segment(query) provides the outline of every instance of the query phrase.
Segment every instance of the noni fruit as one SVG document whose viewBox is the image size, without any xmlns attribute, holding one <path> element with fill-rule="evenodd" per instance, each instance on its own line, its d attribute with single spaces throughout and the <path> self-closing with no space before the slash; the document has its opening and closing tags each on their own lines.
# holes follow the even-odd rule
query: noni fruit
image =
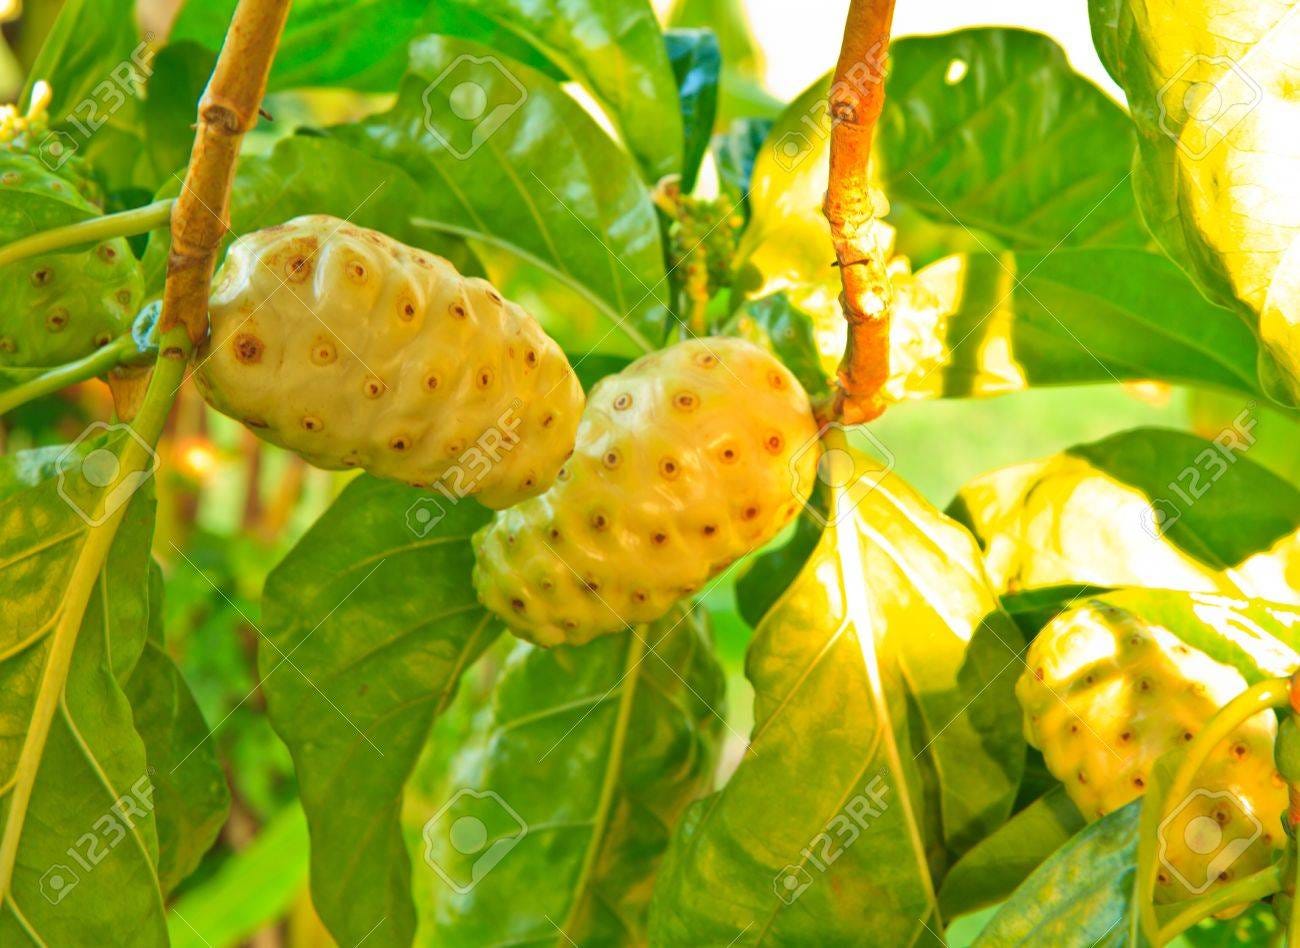
<svg viewBox="0 0 1300 948">
<path fill-rule="evenodd" d="M 49 367 L 79 359 L 127 331 L 144 298 L 144 282 L 141 267 L 124 238 L 106 240 L 76 251 L 51 253 L 0 266 L 0 296 L 5 302 L 0 318 L 0 366 Z M 6 244 L 38 232 L 99 216 L 100 212 L 65 175 L 51 171 L 34 155 L 0 146 L 0 244 Z"/>
<path fill-rule="evenodd" d="M 583 392 L 562 350 L 520 306 L 504 299 L 486 280 L 464 277 L 445 259 L 329 216 L 306 216 L 241 237 L 231 246 L 210 298 L 211 334 L 196 353 L 198 384 L 212 407 L 248 425 L 260 436 L 326 469 L 362 468 L 376 475 L 461 496 L 472 494 L 489 507 L 504 507 L 547 489 L 571 448 L 583 406 Z"/>
<path fill-rule="evenodd" d="M 1048 767 L 1086 818 L 1092 821 L 1128 803 L 1145 791 L 1157 760 L 1172 749 L 1192 740 L 1216 712 L 1248 687 L 1242 675 L 1183 642 L 1167 630 L 1113 604 L 1094 599 L 1053 619 L 1033 641 L 1016 692 L 1024 714 L 1025 737 L 1042 752 Z M 1266 867 L 1285 840 L 1280 819 L 1287 803 L 1285 787 L 1274 765 L 1275 716 L 1264 711 L 1248 720 L 1212 751 L 1184 799 L 1167 801 L 1167 816 L 1160 826 L 1157 902 L 1171 902 L 1192 897 L 1216 885 Z"/>
<path fill-rule="evenodd" d="M 766 543 L 797 514 L 812 489 L 818 462 L 817 428 L 807 394 L 779 361 L 752 343 L 737 339 L 712 338 L 687 341 L 643 358 L 594 387 L 578 433 L 575 451 L 547 493 L 500 513 L 475 536 L 475 583 L 480 599 L 521 636 L 544 645 L 581 643 L 632 624 L 654 621 L 742 555 Z"/>
</svg>

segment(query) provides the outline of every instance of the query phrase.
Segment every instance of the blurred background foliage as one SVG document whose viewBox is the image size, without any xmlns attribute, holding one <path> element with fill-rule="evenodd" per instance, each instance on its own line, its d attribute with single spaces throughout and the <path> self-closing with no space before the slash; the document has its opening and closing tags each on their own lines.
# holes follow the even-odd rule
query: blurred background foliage
<svg viewBox="0 0 1300 948">
<path fill-rule="evenodd" d="M 330 945 L 306 895 L 307 839 L 288 752 L 266 722 L 256 669 L 260 594 L 267 574 L 343 487 L 349 476 L 315 470 L 210 411 L 192 388 L 185 389 L 164 441 L 156 554 L 167 572 L 166 638 L 214 733 L 233 793 L 233 812 L 217 847 L 177 893 L 171 936 L 177 945 Z M 1212 437 L 1240 411 L 1240 400 L 1153 383 L 1028 390 L 995 400 L 946 399 L 896 405 L 872 430 L 897 460 L 897 472 L 942 510 L 960 486 L 981 473 L 1144 424 L 1177 428 Z M 715 30 L 725 63 L 716 132 L 726 132 L 739 119 L 773 119 L 789 99 L 833 63 L 845 0 L 781 5 L 754 0 L 665 0 L 656 5 L 667 23 Z M 6 418 L 0 436 L 5 451 L 72 440 L 90 420 L 112 414 L 109 391 L 97 380 L 27 406 Z M 258 154 L 300 124 L 325 125 L 356 119 L 388 106 L 391 96 L 325 89 L 272 94 L 265 108 L 277 121 L 261 123 L 247 147 Z M 61 0 L 1 0 L 0 101 L 13 101 L 61 5 Z M 725 666 L 731 734 L 748 733 L 752 695 L 742 671 L 751 629 L 737 612 L 733 584 L 723 584 L 707 597 Z M 413 780 L 414 797 L 437 800 L 441 755 L 469 730 L 506 646 L 504 639 L 468 679 L 452 712 L 439 719 L 428 756 Z M 601 317 L 573 293 L 557 299 L 553 285 L 541 287 L 533 270 L 475 243 L 472 249 L 508 295 L 537 308 L 563 306 L 574 325 L 601 326 Z M 1300 477 L 1300 447 L 1285 420 L 1260 405 L 1259 442 L 1251 457 L 1293 482 Z M 177 94 L 194 94 L 206 75 L 209 54 L 176 46 L 158 59 L 157 68 L 175 71 Z M 182 0 L 138 0 L 139 23 L 160 48 Z M 1070 51 L 1087 50 L 1086 13 L 1055 36 Z M 786 42 L 759 43 L 758 35 L 781 37 L 796 5 L 801 31 Z M 734 766 L 744 748 L 734 737 L 723 754 L 722 771 Z M 901 13 L 902 29 L 931 12 L 919 3 Z M 707 161 L 701 187 L 718 189 L 718 169 Z M 188 146 L 188 129 L 171 146 L 179 167 Z M 1076 66 L 1104 85 L 1099 67 L 1076 60 Z M 1034 21 L 1033 3 L 1012 5 Z M 965 19 L 988 20 L 983 7 Z M 959 24 L 934 23 L 936 32 Z"/>
</svg>

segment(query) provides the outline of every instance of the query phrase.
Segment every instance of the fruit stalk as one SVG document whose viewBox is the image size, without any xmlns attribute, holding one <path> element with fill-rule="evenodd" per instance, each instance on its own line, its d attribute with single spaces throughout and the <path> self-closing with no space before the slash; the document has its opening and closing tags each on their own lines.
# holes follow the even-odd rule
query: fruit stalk
<svg viewBox="0 0 1300 948">
<path fill-rule="evenodd" d="M 35 256 L 119 237 L 128 237 L 146 233 L 155 228 L 167 224 L 176 200 L 168 199 L 130 210 L 94 218 L 30 235 L 0 248 L 0 267 Z"/>
<path fill-rule="evenodd" d="M 292 0 L 240 0 L 210 81 L 199 105 L 195 143 L 182 190 L 171 215 L 171 245 L 160 330 L 165 335 L 172 326 L 184 325 L 195 346 L 206 336 L 208 296 L 219 245 L 227 230 L 228 202 L 243 136 L 256 124 L 272 63 Z M 176 357 L 164 349 L 159 357 Z"/>
<path fill-rule="evenodd" d="M 829 105 L 832 122 L 829 183 L 824 206 L 843 288 L 841 303 L 849 329 L 847 344 L 838 372 L 836 389 L 830 410 L 832 417 L 853 425 L 879 416 L 885 407 L 880 393 L 888 377 L 890 319 L 892 303 L 884 254 L 874 237 L 870 226 L 875 215 L 869 184 L 869 159 L 875 126 L 884 106 L 884 65 L 895 0 L 851 0 L 841 51 L 832 82 Z"/>
<path fill-rule="evenodd" d="M 131 334 L 127 333 L 79 360 L 59 366 L 12 387 L 0 393 L 0 417 L 34 399 L 57 392 L 69 386 L 102 375 L 124 364 L 139 364 L 140 351 Z"/>
</svg>

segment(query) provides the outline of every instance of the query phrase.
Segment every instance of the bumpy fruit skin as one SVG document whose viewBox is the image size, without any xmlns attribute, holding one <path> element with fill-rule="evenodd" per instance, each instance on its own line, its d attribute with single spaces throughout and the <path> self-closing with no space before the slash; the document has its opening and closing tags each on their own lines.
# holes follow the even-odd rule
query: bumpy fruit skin
<svg viewBox="0 0 1300 948">
<path fill-rule="evenodd" d="M 502 512 L 475 536 L 475 585 L 482 602 L 500 615 L 517 634 L 543 645 L 578 644 L 632 624 L 652 622 L 742 555 L 765 543 L 794 518 L 814 486 L 819 453 L 809 397 L 781 363 L 754 344 L 738 339 L 714 338 L 688 341 L 643 358 L 593 387 L 573 455 L 548 493 Z"/>
<path fill-rule="evenodd" d="M 561 349 L 521 307 L 504 299 L 486 280 L 463 277 L 444 259 L 330 216 L 307 216 L 242 237 L 232 245 L 210 298 L 211 335 L 196 354 L 199 385 L 212 407 L 243 422 L 266 440 L 294 451 L 320 468 L 360 468 L 381 476 L 462 496 L 473 494 L 488 507 L 501 508 L 543 491 L 554 479 L 572 445 L 583 406 L 583 392 Z"/>
<path fill-rule="evenodd" d="M 43 255 L 0 267 L 0 366 L 45 367 L 59 365 L 82 357 L 127 331 L 143 301 L 144 281 L 141 267 L 124 239 L 107 240 L 85 250 Z M 67 176 L 49 171 L 35 156 L 5 148 L 0 150 L 0 243 L 7 243 L 46 229 L 97 216 L 100 212 Z"/>
<path fill-rule="evenodd" d="M 1093 821 L 1142 795 L 1158 758 L 1194 737 L 1216 712 L 1248 686 L 1239 673 L 1190 647 L 1168 631 L 1104 600 L 1094 600 L 1058 616 L 1042 630 L 1027 653 L 1027 670 L 1016 684 L 1028 742 L 1042 751 L 1048 767 L 1086 818 Z M 1186 800 L 1170 802 L 1160 831 L 1161 861 L 1157 878 L 1157 902 L 1180 901 L 1269 865 L 1275 848 L 1285 844 L 1281 819 L 1287 803 L 1285 787 L 1274 765 L 1275 716 L 1264 711 L 1248 720 L 1216 748 L 1196 776 Z"/>
</svg>

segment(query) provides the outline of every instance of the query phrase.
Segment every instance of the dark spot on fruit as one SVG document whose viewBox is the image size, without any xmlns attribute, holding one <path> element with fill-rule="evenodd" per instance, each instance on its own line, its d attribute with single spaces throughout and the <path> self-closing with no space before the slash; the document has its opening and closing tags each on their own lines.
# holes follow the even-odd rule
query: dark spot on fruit
<svg viewBox="0 0 1300 948">
<path fill-rule="evenodd" d="M 717 527 L 712 524 L 708 524 L 703 527 L 703 531 L 704 535 L 709 536 L 713 536 L 717 531 Z"/>
<path fill-rule="evenodd" d="M 1237 743 L 1231 747 L 1231 755 L 1238 760 L 1244 760 L 1248 754 L 1248 747 L 1243 743 Z"/>
<path fill-rule="evenodd" d="M 1121 742 L 1127 742 L 1131 740 L 1132 736 L 1132 731 L 1126 731 L 1120 734 L 1119 738 Z"/>
<path fill-rule="evenodd" d="M 569 471 L 566 467 L 562 467 L 558 473 L 557 477 L 559 480 L 566 481 L 569 479 Z"/>
<path fill-rule="evenodd" d="M 692 411 L 697 407 L 699 402 L 698 398 L 694 393 L 688 392 L 680 392 L 673 396 L 673 404 L 678 410 L 687 411 Z"/>
<path fill-rule="evenodd" d="M 494 371 L 489 367 L 483 367 L 478 372 L 476 376 L 476 384 L 479 389 L 484 390 L 490 387 L 494 379 Z"/>
<path fill-rule="evenodd" d="M 411 446 L 411 441 L 409 437 L 404 435 L 397 435 L 390 439 L 389 444 L 390 449 L 399 452 L 405 451 Z"/>
<path fill-rule="evenodd" d="M 425 388 L 429 391 L 434 391 L 439 387 L 440 381 L 439 377 L 435 374 L 428 376 L 425 380 Z"/>
<path fill-rule="evenodd" d="M 121 289 L 116 294 L 116 299 L 123 309 L 128 311 L 132 308 L 133 300 L 133 296 L 130 290 L 126 289 Z"/>
<path fill-rule="evenodd" d="M 381 396 L 386 391 L 386 385 L 379 379 L 372 377 L 365 380 L 363 384 L 363 391 L 366 397 L 373 399 Z"/>
<path fill-rule="evenodd" d="M 621 458 L 619 454 L 616 450 L 610 450 L 603 455 L 602 460 L 605 468 L 612 470 L 617 468 L 621 462 Z"/>
<path fill-rule="evenodd" d="M 770 453 L 775 454 L 780 453 L 784 445 L 784 438 L 779 434 L 775 433 L 768 436 L 765 442 L 765 447 Z"/>
<path fill-rule="evenodd" d="M 503 303 L 502 297 L 494 290 L 488 290 L 487 295 L 495 304 L 500 305 Z"/>
<path fill-rule="evenodd" d="M 556 528 L 552 527 L 549 531 L 549 538 L 553 541 L 559 541 L 561 536 L 560 531 Z"/>
<path fill-rule="evenodd" d="M 786 388 L 786 379 L 780 372 L 773 370 L 768 373 L 768 381 L 772 388 L 780 390 Z"/>
<path fill-rule="evenodd" d="M 310 258 L 304 255 L 299 254 L 290 257 L 286 263 L 285 270 L 285 277 L 288 282 L 295 283 L 302 283 L 311 276 L 313 266 Z"/>
<path fill-rule="evenodd" d="M 103 244 L 98 247 L 96 252 L 100 259 L 106 263 L 111 263 L 115 261 L 118 255 L 116 249 L 109 244 Z"/>
<path fill-rule="evenodd" d="M 604 513 L 600 512 L 594 512 L 589 519 L 590 526 L 595 530 L 602 531 L 608 527 L 608 519 Z"/>
<path fill-rule="evenodd" d="M 318 339 L 313 345 L 311 356 L 313 363 L 317 365 L 325 365 L 333 363 L 337 357 L 337 351 L 334 345 L 331 341 L 323 339 Z"/>
<path fill-rule="evenodd" d="M 54 272 L 52 268 L 48 267 L 41 267 L 32 272 L 30 279 L 33 286 L 42 287 L 49 285 L 54 279 Z"/>
<path fill-rule="evenodd" d="M 451 304 L 449 311 L 454 318 L 461 319 L 466 318 L 467 312 L 465 306 L 459 302 Z"/>
<path fill-rule="evenodd" d="M 48 330 L 52 332 L 59 332 L 63 330 L 69 321 L 69 313 L 64 307 L 56 307 L 49 312 L 46 318 L 45 323 Z"/>
<path fill-rule="evenodd" d="M 243 418 L 243 422 L 246 426 L 254 428 L 267 428 L 268 424 L 265 420 L 252 416 Z"/>
<path fill-rule="evenodd" d="M 414 303 L 409 300 L 405 300 L 399 306 L 399 317 L 404 321 L 411 321 L 416 314 L 417 309 Z"/>
<path fill-rule="evenodd" d="M 523 612 L 525 608 L 525 605 L 522 599 L 516 598 L 511 600 L 511 605 L 514 610 L 519 612 Z"/>
<path fill-rule="evenodd" d="M 742 512 L 742 519 L 749 521 L 755 520 L 759 513 L 759 507 L 755 505 L 749 505 Z"/>
<path fill-rule="evenodd" d="M 236 335 L 233 345 L 236 359 L 240 362 L 246 364 L 254 364 L 260 361 L 263 353 L 264 347 L 260 339 L 249 333 L 241 333 Z"/>
<path fill-rule="evenodd" d="M 652 535 L 652 542 L 656 545 L 663 545 L 667 540 L 667 534 L 659 532 Z"/>
<path fill-rule="evenodd" d="M 102 332 L 94 336 L 93 343 L 97 348 L 101 348 L 111 342 L 113 337 L 110 332 Z"/>
<path fill-rule="evenodd" d="M 566 619 L 561 621 L 561 625 L 568 631 L 575 631 L 578 627 L 576 621 L 570 619 Z"/>
<path fill-rule="evenodd" d="M 1140 776 L 1134 778 L 1132 782 L 1134 787 L 1140 790 L 1145 789 L 1145 783 L 1144 779 Z"/>
<path fill-rule="evenodd" d="M 306 415 L 301 420 L 301 424 L 304 430 L 311 432 L 318 431 L 323 427 L 322 422 L 314 416 Z"/>
<path fill-rule="evenodd" d="M 555 415 L 552 413 L 548 413 L 542 420 L 542 428 L 550 428 L 555 420 Z"/>
<path fill-rule="evenodd" d="M 529 490 L 535 486 L 536 482 L 536 477 L 532 474 L 527 475 L 521 483 L 522 489 Z"/>
<path fill-rule="evenodd" d="M 696 364 L 704 368 L 711 368 L 717 365 L 718 359 L 710 352 L 703 352 L 696 355 L 695 360 Z"/>
<path fill-rule="evenodd" d="M 648 595 L 643 591 L 637 590 L 630 595 L 634 602 L 643 603 L 647 601 Z"/>
<path fill-rule="evenodd" d="M 614 409 L 621 411 L 630 408 L 632 404 L 632 396 L 628 393 L 622 393 L 615 398 L 613 402 Z"/>
<path fill-rule="evenodd" d="M 463 439 L 454 439 L 447 443 L 446 448 L 447 456 L 455 457 L 460 455 L 465 449 L 465 443 Z"/>
<path fill-rule="evenodd" d="M 1194 738 L 1194 733 L 1190 732 L 1184 732 L 1183 737 L 1184 742 L 1191 742 Z"/>
<path fill-rule="evenodd" d="M 354 260 L 348 263 L 345 267 L 345 271 L 350 280 L 358 284 L 364 284 L 368 276 L 366 268 L 362 262 Z"/>
<path fill-rule="evenodd" d="M 525 361 L 527 366 L 532 367 L 536 367 L 538 360 L 538 355 L 536 351 L 530 348 L 525 352 Z"/>
<path fill-rule="evenodd" d="M 726 446 L 720 453 L 720 458 L 724 463 L 729 464 L 734 463 L 738 458 L 738 451 L 732 446 Z"/>
<path fill-rule="evenodd" d="M 678 464 L 673 458 L 663 458 L 659 463 L 659 471 L 662 477 L 670 480 L 674 479 L 678 476 L 680 469 Z"/>
<path fill-rule="evenodd" d="M 1080 784 L 1087 784 L 1088 780 L 1086 775 L 1082 770 L 1077 773 L 1077 779 Z"/>
<path fill-rule="evenodd" d="M 599 582 L 593 578 L 588 577 L 583 580 L 584 587 L 587 591 L 594 594 L 600 590 L 601 586 Z"/>
</svg>

